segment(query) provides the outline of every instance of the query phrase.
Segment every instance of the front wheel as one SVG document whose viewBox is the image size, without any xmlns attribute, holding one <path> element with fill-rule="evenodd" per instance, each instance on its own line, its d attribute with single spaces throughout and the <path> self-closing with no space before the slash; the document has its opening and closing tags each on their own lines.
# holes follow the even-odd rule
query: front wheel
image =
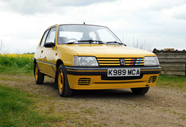
<svg viewBox="0 0 186 127">
<path fill-rule="evenodd" d="M 131 88 L 132 92 L 137 95 L 144 95 L 148 92 L 149 88 L 150 87 L 147 87 L 143 88 Z"/>
<path fill-rule="evenodd" d="M 64 66 L 61 64 L 58 69 L 57 73 L 57 77 L 55 78 L 57 78 L 57 82 L 58 90 L 60 96 L 63 97 L 71 96 L 73 91 L 74 90 L 70 89 L 67 78 L 66 72 Z"/>
<path fill-rule="evenodd" d="M 34 72 L 35 80 L 36 84 L 43 84 L 44 78 L 44 74 L 42 74 L 39 70 L 37 66 L 37 64 L 35 64 L 34 68 Z"/>
</svg>

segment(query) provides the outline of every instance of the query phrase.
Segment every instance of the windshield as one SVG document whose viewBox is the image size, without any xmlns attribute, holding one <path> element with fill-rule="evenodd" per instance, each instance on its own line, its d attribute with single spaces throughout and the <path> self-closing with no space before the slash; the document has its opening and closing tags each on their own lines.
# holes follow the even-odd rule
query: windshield
<svg viewBox="0 0 186 127">
<path fill-rule="evenodd" d="M 62 25 L 60 26 L 59 27 L 58 40 L 58 44 L 62 44 L 83 43 L 97 43 L 101 44 L 103 43 L 107 44 L 108 43 L 112 43 L 113 41 L 114 45 L 116 43 L 121 44 L 121 41 L 106 27 L 90 25 Z"/>
</svg>

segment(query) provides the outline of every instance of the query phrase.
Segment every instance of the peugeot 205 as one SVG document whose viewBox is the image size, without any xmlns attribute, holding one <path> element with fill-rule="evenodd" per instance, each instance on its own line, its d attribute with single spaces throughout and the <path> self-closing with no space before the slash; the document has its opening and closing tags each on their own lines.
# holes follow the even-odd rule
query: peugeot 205
<svg viewBox="0 0 186 127">
<path fill-rule="evenodd" d="M 41 39 L 39 44 L 36 49 L 34 60 L 34 68 L 35 82 L 38 84 L 42 84 L 44 81 L 44 75 L 51 77 L 55 79 L 54 88 L 58 89 L 60 96 L 69 96 L 73 94 L 73 90 L 89 90 L 112 89 L 117 89 L 130 88 L 134 94 L 142 95 L 146 94 L 150 87 L 155 86 L 159 75 L 161 71 L 161 67 L 159 66 L 159 62 L 155 54 L 151 53 L 151 52 L 139 49 L 127 47 L 120 40 L 109 28 L 102 26 L 97 25 L 77 24 L 58 24 L 50 27 L 45 31 Z"/>
</svg>

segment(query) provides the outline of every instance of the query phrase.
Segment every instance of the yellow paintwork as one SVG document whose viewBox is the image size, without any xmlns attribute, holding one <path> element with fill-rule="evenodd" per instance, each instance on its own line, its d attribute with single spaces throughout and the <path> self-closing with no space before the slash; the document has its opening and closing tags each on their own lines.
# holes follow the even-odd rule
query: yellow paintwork
<svg viewBox="0 0 186 127">
<path fill-rule="evenodd" d="M 58 45 L 57 42 L 57 35 L 56 33 L 55 46 L 56 47 L 50 48 L 40 47 L 40 44 L 42 40 L 43 36 L 42 37 L 38 46 L 36 49 L 35 56 L 38 66 L 41 72 L 51 77 L 55 78 L 56 70 L 57 72 L 56 64 L 57 60 L 61 60 L 63 62 L 64 66 L 73 66 L 73 56 L 94 56 L 99 58 L 97 59 L 104 58 L 102 57 L 107 58 L 108 56 L 108 60 L 111 58 L 126 58 L 126 65 L 128 65 L 127 60 L 131 60 L 131 58 L 143 58 L 146 56 L 156 56 L 156 55 L 150 52 L 139 49 L 134 48 L 126 47 L 122 45 L 114 45 L 92 44 L 62 44 Z M 159 76 L 159 74 L 145 74 L 142 79 L 130 80 L 101 80 L 101 76 L 99 75 L 90 76 L 73 75 L 67 74 L 69 85 L 71 89 L 108 89 L 127 88 L 146 87 L 146 85 L 151 86 L 155 86 L 156 84 L 157 78 L 155 82 L 156 83 L 148 83 L 150 76 Z M 91 82 L 90 85 L 78 85 L 78 82 L 79 78 L 91 78 Z M 86 70 L 82 72 L 106 72 L 105 71 L 97 70 Z M 56 27 L 56 32 L 57 34 L 59 24 L 49 27 L 48 29 L 53 28 L 51 27 Z M 140 70 L 143 71 L 160 71 L 158 70 L 154 70 L 148 69 L 150 70 Z M 74 70 L 72 71 L 77 72 L 82 71 L 80 70 Z M 140 65 L 143 65 L 144 59 L 143 59 Z M 68 72 L 71 69 L 67 69 Z M 118 64 L 119 65 L 120 64 L 116 62 L 116 64 Z M 40 52 L 43 50 L 43 53 Z"/>
<path fill-rule="evenodd" d="M 79 56 L 88 56 L 105 57 L 131 57 L 138 57 L 151 56 L 155 56 L 155 54 L 149 52 L 144 50 L 133 48 L 127 47 L 120 45 L 111 45 L 95 44 L 68 44 L 70 45 L 66 45 L 65 44 L 66 48 L 72 49 L 70 50 L 76 51 Z"/>
</svg>

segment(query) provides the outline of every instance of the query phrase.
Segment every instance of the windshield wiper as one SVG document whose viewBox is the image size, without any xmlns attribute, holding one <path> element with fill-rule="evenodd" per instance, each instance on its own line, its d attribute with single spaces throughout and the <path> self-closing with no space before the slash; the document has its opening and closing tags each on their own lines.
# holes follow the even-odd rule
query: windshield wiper
<svg viewBox="0 0 186 127">
<path fill-rule="evenodd" d="M 91 40 L 81 40 L 70 42 L 66 43 L 69 44 L 73 44 L 79 42 L 90 42 L 88 43 L 98 42 L 100 44 L 104 44 L 102 41 L 98 40 L 93 40 L 89 39 Z"/>
<path fill-rule="evenodd" d="M 89 39 L 91 40 L 80 40 L 77 42 L 90 42 L 88 43 L 98 42 L 99 44 L 103 44 L 103 42 L 99 40 L 93 40 Z"/>
<path fill-rule="evenodd" d="M 65 43 L 68 44 L 73 44 L 78 42 L 76 41 L 72 42 Z"/>
<path fill-rule="evenodd" d="M 110 42 L 106 42 L 106 44 L 113 43 L 117 43 L 121 45 L 122 45 L 122 43 L 115 41 L 108 41 Z"/>
</svg>

